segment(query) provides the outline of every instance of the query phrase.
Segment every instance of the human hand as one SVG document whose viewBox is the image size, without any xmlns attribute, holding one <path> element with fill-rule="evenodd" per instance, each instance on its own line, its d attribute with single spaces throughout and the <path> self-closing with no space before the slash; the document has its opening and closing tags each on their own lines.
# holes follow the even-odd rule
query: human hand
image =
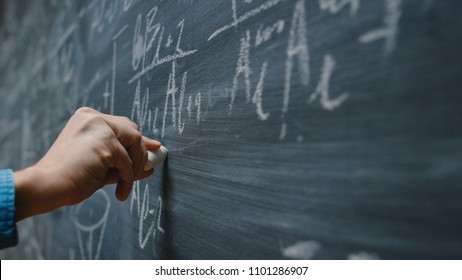
<svg viewBox="0 0 462 280">
<path fill-rule="evenodd" d="M 16 220 L 53 210 L 61 206 L 77 204 L 89 197 L 96 191 L 107 184 L 117 183 L 116 192 L 116 197 L 123 202 L 129 195 L 134 180 L 138 180 L 150 176 L 154 170 L 144 171 L 144 166 L 147 159 L 147 150 L 156 150 L 160 148 L 160 143 L 141 135 L 136 124 L 132 122 L 127 118 L 103 114 L 89 108 L 79 108 L 70 119 L 52 146 L 43 158 L 35 165 L 22 171 L 13 173 L 16 189 Z"/>
</svg>

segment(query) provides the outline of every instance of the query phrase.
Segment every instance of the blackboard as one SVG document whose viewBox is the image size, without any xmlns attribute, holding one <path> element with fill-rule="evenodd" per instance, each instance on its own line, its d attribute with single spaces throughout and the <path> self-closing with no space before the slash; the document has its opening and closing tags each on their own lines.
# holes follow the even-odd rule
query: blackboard
<svg viewBox="0 0 462 280">
<path fill-rule="evenodd" d="M 462 1 L 402 0 L 365 1 L 357 0 L 262 0 L 196 1 L 192 0 L 152 1 L 2 1 L 0 56 L 0 167 L 18 169 L 31 165 L 44 154 L 74 111 L 81 106 L 89 106 L 105 113 L 128 116 L 141 127 L 143 134 L 160 140 L 170 150 L 168 162 L 157 169 L 151 178 L 134 183 L 133 193 L 125 204 L 115 200 L 113 186 L 108 186 L 83 203 L 18 223 L 20 245 L 1 252 L 2 258 L 93 259 L 451 259 L 462 257 L 462 54 Z"/>
</svg>

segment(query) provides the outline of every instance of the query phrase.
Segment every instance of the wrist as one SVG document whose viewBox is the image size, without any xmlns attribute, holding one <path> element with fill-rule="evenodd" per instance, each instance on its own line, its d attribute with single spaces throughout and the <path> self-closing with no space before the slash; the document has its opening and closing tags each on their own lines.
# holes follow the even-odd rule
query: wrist
<svg viewBox="0 0 462 280">
<path fill-rule="evenodd" d="M 17 172 L 14 172 L 13 176 L 15 187 L 15 220 L 18 221 L 28 217 L 44 213 L 55 209 L 63 205 L 58 204 L 61 200 L 56 198 L 58 195 L 52 186 L 52 178 L 48 175 L 46 170 L 33 166 Z"/>
</svg>

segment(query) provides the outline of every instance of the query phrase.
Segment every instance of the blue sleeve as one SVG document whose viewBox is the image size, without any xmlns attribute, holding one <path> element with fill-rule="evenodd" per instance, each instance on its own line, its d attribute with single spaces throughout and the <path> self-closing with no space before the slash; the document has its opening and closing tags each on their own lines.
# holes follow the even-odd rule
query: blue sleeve
<svg viewBox="0 0 462 280">
<path fill-rule="evenodd" d="M 13 180 L 13 174 L 12 170 L 0 170 L 0 249 L 17 245 L 18 241 L 15 220 L 14 221 L 15 201 L 15 188 Z"/>
</svg>

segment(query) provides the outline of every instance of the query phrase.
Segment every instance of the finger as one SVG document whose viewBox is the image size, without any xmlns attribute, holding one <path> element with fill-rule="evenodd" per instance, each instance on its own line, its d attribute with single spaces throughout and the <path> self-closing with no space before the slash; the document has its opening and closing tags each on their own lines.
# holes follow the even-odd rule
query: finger
<svg viewBox="0 0 462 280">
<path fill-rule="evenodd" d="M 149 169 L 151 170 L 146 171 L 142 170 L 144 171 L 134 178 L 136 179 L 134 180 L 140 180 L 146 178 L 150 176 L 154 173 L 154 168 Z"/>
<path fill-rule="evenodd" d="M 118 182 L 119 180 L 118 170 L 115 168 L 110 168 L 106 174 L 105 178 L 104 178 L 102 186 L 103 185 L 114 184 Z M 151 169 L 147 171 L 144 171 L 136 175 L 135 174 L 134 180 L 140 180 L 148 177 L 154 174 L 154 169 Z"/>
<path fill-rule="evenodd" d="M 143 136 L 142 139 L 147 149 L 147 150 L 152 151 L 158 150 L 161 146 L 161 143 L 159 141 L 151 139 L 145 136 Z"/>
<path fill-rule="evenodd" d="M 134 178 L 133 167 L 133 163 L 124 147 L 119 143 L 117 143 L 114 148 L 114 160 L 113 165 L 117 170 L 118 175 L 119 179 L 117 183 L 116 196 L 118 200 L 123 201 L 127 198 L 131 190 L 133 184 Z"/>
<path fill-rule="evenodd" d="M 144 178 L 151 175 L 152 173 L 144 171 L 144 167 L 147 161 L 147 151 L 149 150 L 154 151 L 160 148 L 161 144 L 160 142 L 141 135 L 138 126 L 133 122 L 127 118 L 99 113 L 105 120 L 114 132 L 120 142 L 126 149 L 133 163 L 133 171 L 135 177 Z"/>
<path fill-rule="evenodd" d="M 104 179 L 103 180 L 103 185 L 114 184 L 118 182 L 119 181 L 119 177 L 118 172 L 116 168 L 113 167 L 108 170 Z"/>
<path fill-rule="evenodd" d="M 121 144 L 127 149 L 128 149 L 136 145 L 139 146 L 142 140 L 142 136 L 140 132 L 131 125 L 127 123 L 115 123 L 109 122 L 108 124 L 114 132 Z"/>
<path fill-rule="evenodd" d="M 144 169 L 144 166 L 147 160 L 147 150 L 145 145 L 143 141 L 139 141 L 141 142 L 138 145 L 134 145 L 127 150 L 130 157 L 133 163 L 134 176 L 136 177 L 140 175 Z"/>
</svg>

